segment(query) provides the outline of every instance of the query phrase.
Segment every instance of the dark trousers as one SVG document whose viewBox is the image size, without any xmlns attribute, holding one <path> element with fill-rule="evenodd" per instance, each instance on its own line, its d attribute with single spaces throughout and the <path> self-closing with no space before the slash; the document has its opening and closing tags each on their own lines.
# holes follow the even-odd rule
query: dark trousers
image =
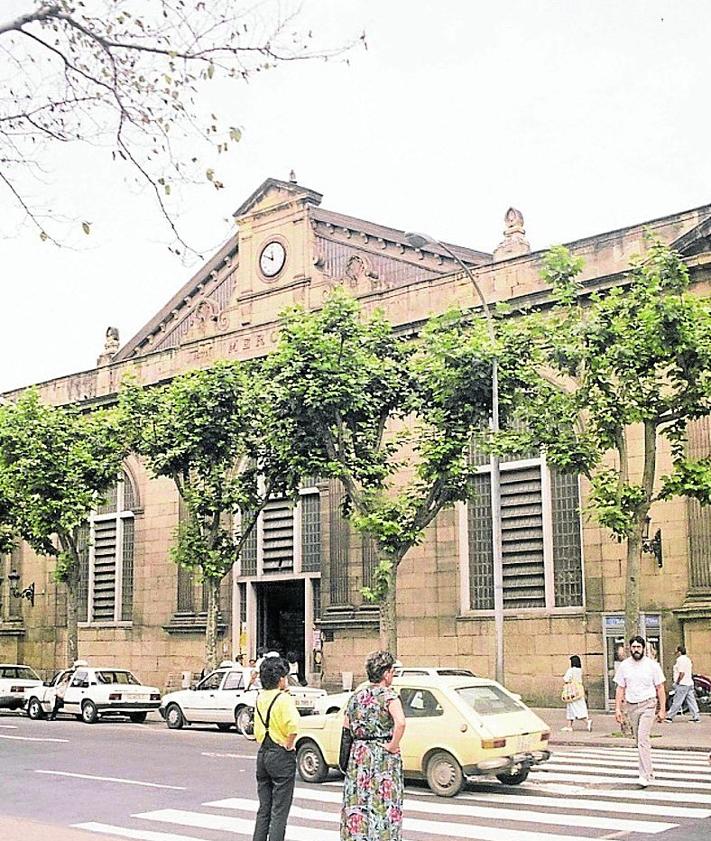
<svg viewBox="0 0 711 841">
<path fill-rule="evenodd" d="M 292 803 L 295 781 L 296 759 L 295 752 L 287 750 L 271 741 L 267 735 L 264 743 L 257 754 L 256 774 L 259 804 L 253 837 L 253 841 L 284 841 L 288 815 Z"/>
</svg>

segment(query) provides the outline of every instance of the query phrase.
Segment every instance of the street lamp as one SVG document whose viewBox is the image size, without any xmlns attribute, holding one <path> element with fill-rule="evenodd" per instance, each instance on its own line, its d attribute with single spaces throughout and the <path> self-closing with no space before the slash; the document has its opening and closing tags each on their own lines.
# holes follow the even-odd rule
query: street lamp
<svg viewBox="0 0 711 841">
<path fill-rule="evenodd" d="M 495 634 L 496 642 L 496 680 L 502 684 L 504 679 L 504 648 L 502 524 L 499 456 L 492 453 L 490 457 L 492 520 Z M 434 245 L 445 251 L 461 268 L 469 278 L 480 300 L 486 319 L 488 332 L 492 342 L 496 340 L 493 317 L 485 297 L 473 272 L 446 244 L 426 234 L 408 231 L 404 236 L 409 245 L 419 249 L 426 245 Z M 494 434 L 500 430 L 499 415 L 498 359 L 495 355 L 492 362 L 491 387 L 492 396 L 491 429 Z"/>
<path fill-rule="evenodd" d="M 10 593 L 12 597 L 20 599 L 25 598 L 29 601 L 32 607 L 34 607 L 35 601 L 35 583 L 33 582 L 27 587 L 21 590 L 19 587 L 20 575 L 14 568 L 8 575 L 8 579 L 10 587 Z"/>
</svg>

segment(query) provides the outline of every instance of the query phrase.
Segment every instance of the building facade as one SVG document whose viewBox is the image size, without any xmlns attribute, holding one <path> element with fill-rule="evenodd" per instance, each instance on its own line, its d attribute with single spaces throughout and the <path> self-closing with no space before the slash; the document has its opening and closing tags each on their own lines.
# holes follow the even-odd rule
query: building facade
<svg viewBox="0 0 711 841">
<path fill-rule="evenodd" d="M 292 303 L 316 309 L 335 285 L 345 285 L 367 311 L 379 306 L 399 331 L 414 332 L 432 315 L 454 305 L 477 305 L 468 277 L 440 246 L 412 248 L 402 232 L 321 208 L 321 195 L 294 183 L 268 179 L 236 211 L 237 232 L 123 348 L 111 329 L 97 368 L 38 384 L 43 399 L 56 404 L 102 405 L 114 401 L 123 375 L 130 371 L 144 384 L 163 382 L 185 371 L 224 359 L 259 357 L 275 345 L 279 312 Z M 588 490 L 584 482 L 551 469 L 538 453 L 521 453 L 502 464 L 506 683 L 535 703 L 557 702 L 569 654 L 581 654 L 593 705 L 602 707 L 609 698 L 624 605 L 624 547 L 579 514 Z M 304 676 L 332 688 L 363 672 L 363 656 L 377 645 L 377 611 L 360 595 L 376 564 L 372 544 L 355 534 L 341 515 L 342 492 L 337 482 L 306 478 L 297 504 L 275 499 L 265 509 L 241 559 L 220 586 L 220 651 L 226 656 L 276 643 L 297 653 Z M 151 479 L 139 461 L 131 456 L 114 491 L 87 524 L 82 565 L 80 652 L 84 658 L 131 667 L 147 682 L 164 686 L 169 677 L 202 669 L 206 607 L 201 583 L 171 561 L 168 550 L 183 512 L 171 481 Z M 398 599 L 400 656 L 404 662 L 465 666 L 484 676 L 494 672 L 493 570 L 487 458 L 473 452 L 480 492 L 475 502 L 442 512 L 401 564 Z M 711 512 L 683 499 L 654 504 L 653 528 L 663 530 L 663 564 L 650 555 L 643 558 L 642 602 L 648 634 L 663 665 L 669 667 L 676 644 L 685 640 L 698 671 L 711 671 Z M 52 563 L 22 544 L 0 561 L 0 661 L 23 662 L 48 672 L 63 662 L 66 604 L 62 586 L 52 582 Z M 568 244 L 586 262 L 582 278 L 590 290 L 619 284 L 632 256 L 643 252 L 646 229 L 684 254 L 698 294 L 710 294 L 711 205 Z M 475 273 L 487 299 L 520 305 L 547 302 L 549 291 L 538 276 L 543 252 L 530 252 L 520 212 L 509 210 L 503 243 L 492 253 L 450 246 Z M 707 420 L 691 425 L 688 448 L 695 454 L 711 454 L 711 424 Z M 14 594 L 35 583 L 35 606 Z M 664 474 L 670 454 L 661 451 L 658 475 Z"/>
</svg>

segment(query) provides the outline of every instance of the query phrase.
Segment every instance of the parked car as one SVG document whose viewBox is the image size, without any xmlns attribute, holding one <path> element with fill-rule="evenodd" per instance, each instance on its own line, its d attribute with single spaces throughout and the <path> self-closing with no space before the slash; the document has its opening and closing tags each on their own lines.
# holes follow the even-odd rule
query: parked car
<svg viewBox="0 0 711 841">
<path fill-rule="evenodd" d="M 43 718 L 51 712 L 54 706 L 55 694 L 55 688 L 65 677 L 73 674 L 76 670 L 77 664 L 71 668 L 58 671 L 51 679 L 25 689 L 23 706 L 31 720 L 38 720 Z M 77 661 L 81 665 L 86 665 L 82 662 Z"/>
<path fill-rule="evenodd" d="M 406 717 L 406 729 L 401 744 L 404 771 L 407 778 L 425 778 L 432 792 L 445 797 L 457 795 L 467 778 L 494 776 L 507 785 L 518 785 L 527 778 L 530 768 L 549 759 L 548 742 L 551 728 L 514 694 L 492 680 L 465 676 L 421 675 L 403 674 L 395 678 L 393 685 L 400 697 Z M 330 769 L 337 767 L 342 721 L 342 708 L 329 715 L 315 715 L 303 720 L 296 744 L 298 773 L 302 780 L 313 783 L 324 781 Z"/>
<path fill-rule="evenodd" d="M 220 730 L 228 730 L 235 725 L 239 726 L 241 718 L 250 718 L 250 709 L 256 696 L 256 689 L 249 687 L 253 670 L 225 660 L 218 668 L 207 675 L 193 688 L 175 691 L 167 694 L 162 699 L 159 711 L 170 729 L 179 729 L 186 725 L 197 723 L 215 724 Z"/>
<path fill-rule="evenodd" d="M 28 666 L 19 664 L 0 664 L 0 709 L 16 710 L 22 708 L 24 701 L 25 688 L 43 684 L 37 673 Z"/>
<path fill-rule="evenodd" d="M 209 674 L 192 689 L 181 690 L 165 695 L 161 703 L 160 712 L 170 729 L 176 729 L 195 723 L 215 724 L 220 730 L 228 730 L 235 725 L 240 733 L 249 737 L 253 734 L 254 707 L 258 692 L 256 685 L 250 686 L 253 670 L 225 660 L 217 669 Z M 301 686 L 295 676 L 290 676 L 290 693 L 294 696 L 297 708 L 302 716 L 316 712 L 316 701 L 327 694 L 323 690 Z"/>
<path fill-rule="evenodd" d="M 396 676 L 420 676 L 441 677 L 457 676 L 476 677 L 474 673 L 469 670 L 446 667 L 412 666 L 397 666 L 396 671 Z M 344 707 L 352 692 L 348 691 L 328 695 L 319 699 L 316 706 L 318 714 L 330 714 Z"/>
<path fill-rule="evenodd" d="M 148 712 L 160 708 L 160 691 L 155 687 L 143 685 L 129 670 L 113 667 L 90 667 L 83 661 L 77 661 L 72 668 L 58 672 L 51 680 L 25 693 L 24 698 L 28 715 L 33 721 L 42 718 L 53 709 L 56 687 L 67 674 L 71 674 L 60 711 L 72 715 L 88 724 L 95 723 L 100 717 L 115 716 L 128 716 L 133 723 L 142 723 L 146 719 Z"/>
</svg>

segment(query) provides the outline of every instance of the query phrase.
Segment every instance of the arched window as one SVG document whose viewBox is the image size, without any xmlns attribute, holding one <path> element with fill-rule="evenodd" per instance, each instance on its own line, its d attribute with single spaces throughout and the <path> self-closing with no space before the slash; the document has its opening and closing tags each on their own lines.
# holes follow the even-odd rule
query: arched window
<svg viewBox="0 0 711 841">
<path fill-rule="evenodd" d="M 105 501 L 92 515 L 81 536 L 80 555 L 79 620 L 90 623 L 107 623 L 128 622 L 132 621 L 134 544 L 134 508 L 136 504 L 135 489 L 128 474 L 123 470 L 121 479 L 106 495 Z"/>
</svg>

